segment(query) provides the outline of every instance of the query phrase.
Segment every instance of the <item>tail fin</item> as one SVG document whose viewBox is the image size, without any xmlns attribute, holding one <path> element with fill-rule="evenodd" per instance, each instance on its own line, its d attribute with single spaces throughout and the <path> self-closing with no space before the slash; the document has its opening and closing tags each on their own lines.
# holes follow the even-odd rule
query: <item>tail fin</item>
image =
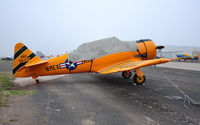
<svg viewBox="0 0 200 125">
<path fill-rule="evenodd" d="M 23 67 L 28 63 L 34 61 L 40 61 L 42 60 L 38 57 L 29 49 L 22 43 L 17 43 L 15 46 L 14 54 L 13 69 L 13 75 L 17 76 L 17 71 Z"/>
</svg>

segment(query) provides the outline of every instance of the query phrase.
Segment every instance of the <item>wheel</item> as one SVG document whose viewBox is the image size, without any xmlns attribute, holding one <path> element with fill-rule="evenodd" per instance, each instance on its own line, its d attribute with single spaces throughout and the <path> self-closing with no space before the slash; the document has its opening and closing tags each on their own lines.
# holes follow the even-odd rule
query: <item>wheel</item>
<svg viewBox="0 0 200 125">
<path fill-rule="evenodd" d="M 37 84 L 40 83 L 38 79 L 36 79 L 36 82 Z"/>
<path fill-rule="evenodd" d="M 143 85 L 143 84 L 145 81 L 145 76 L 137 76 L 137 74 L 135 74 L 133 78 L 133 80 L 136 84 L 137 85 Z"/>
<path fill-rule="evenodd" d="M 122 73 L 122 77 L 125 79 L 129 79 L 132 75 L 132 73 L 127 71 L 123 71 Z"/>
</svg>

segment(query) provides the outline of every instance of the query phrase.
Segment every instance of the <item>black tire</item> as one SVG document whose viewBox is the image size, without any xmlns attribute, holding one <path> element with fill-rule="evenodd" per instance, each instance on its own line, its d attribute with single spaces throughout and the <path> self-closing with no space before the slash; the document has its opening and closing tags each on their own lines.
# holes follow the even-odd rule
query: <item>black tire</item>
<svg viewBox="0 0 200 125">
<path fill-rule="evenodd" d="M 122 77 L 125 79 L 131 79 L 129 78 L 133 75 L 132 74 L 133 73 L 129 72 L 131 74 L 126 74 L 129 73 L 127 71 L 123 71 L 122 73 Z"/>
<path fill-rule="evenodd" d="M 136 84 L 137 85 L 143 85 L 146 79 L 145 76 L 140 76 L 142 77 L 138 76 L 137 75 L 136 73 L 133 78 L 133 80 Z"/>
<path fill-rule="evenodd" d="M 36 79 L 36 82 L 37 84 L 40 83 L 38 79 Z"/>
</svg>

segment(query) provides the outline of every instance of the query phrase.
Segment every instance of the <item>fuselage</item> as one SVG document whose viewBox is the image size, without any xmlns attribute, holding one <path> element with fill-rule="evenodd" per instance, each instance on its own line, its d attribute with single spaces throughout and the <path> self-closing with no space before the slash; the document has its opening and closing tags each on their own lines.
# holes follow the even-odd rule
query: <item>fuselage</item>
<svg viewBox="0 0 200 125">
<path fill-rule="evenodd" d="M 92 72 L 96 72 L 100 69 L 106 69 L 108 66 L 113 65 L 113 66 L 128 59 L 131 60 L 136 61 L 140 61 L 144 60 L 153 59 L 156 57 L 156 47 L 153 41 L 149 40 L 141 40 L 137 41 L 137 51 L 120 52 L 104 56 L 100 58 L 88 60 L 81 60 L 77 62 L 70 62 L 70 61 L 67 54 L 65 54 L 61 56 L 46 60 L 48 62 L 43 64 L 37 65 L 30 67 L 26 67 L 26 65 L 19 71 L 14 75 L 17 77 L 28 77 L 32 76 L 33 78 L 37 78 L 38 76 L 42 76 L 60 74 L 70 74 L 77 73 Z"/>
</svg>

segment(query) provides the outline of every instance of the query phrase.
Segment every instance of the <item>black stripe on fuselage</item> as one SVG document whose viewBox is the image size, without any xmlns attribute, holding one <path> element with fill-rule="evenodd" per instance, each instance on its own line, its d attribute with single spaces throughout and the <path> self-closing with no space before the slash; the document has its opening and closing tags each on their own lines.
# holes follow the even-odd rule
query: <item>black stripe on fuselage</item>
<svg viewBox="0 0 200 125">
<path fill-rule="evenodd" d="M 26 63 L 29 63 L 27 62 L 23 62 L 25 63 L 21 63 L 16 66 L 13 70 L 13 74 L 15 74 L 17 70 L 24 66 Z M 29 61 L 35 57 L 36 55 L 33 53 L 32 53 L 27 57 L 30 57 L 30 60 Z"/>
<path fill-rule="evenodd" d="M 25 51 L 28 49 L 26 46 L 23 46 L 22 48 L 17 51 L 14 55 L 14 60 Z"/>
</svg>

